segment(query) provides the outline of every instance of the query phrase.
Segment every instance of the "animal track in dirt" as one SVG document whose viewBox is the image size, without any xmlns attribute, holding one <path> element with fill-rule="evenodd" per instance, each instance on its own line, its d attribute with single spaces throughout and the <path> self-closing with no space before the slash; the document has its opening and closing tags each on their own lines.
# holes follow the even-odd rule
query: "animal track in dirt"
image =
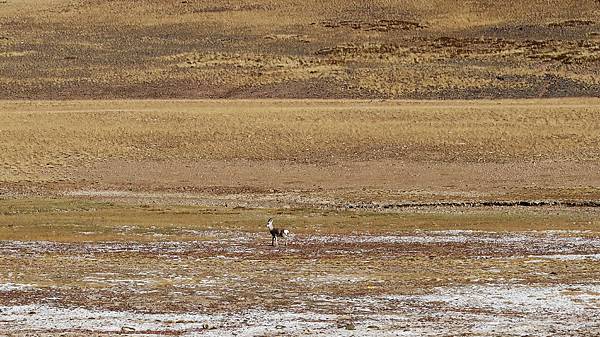
<svg viewBox="0 0 600 337">
<path fill-rule="evenodd" d="M 292 34 L 270 34 L 264 36 L 265 41 L 266 40 L 281 41 L 296 41 L 304 43 L 309 43 L 312 41 L 306 35 Z"/>
<path fill-rule="evenodd" d="M 594 200 L 481 200 L 477 201 L 446 201 L 419 203 L 418 202 L 390 203 L 348 203 L 342 207 L 349 209 L 393 209 L 415 207 L 517 207 L 531 207 L 554 206 L 579 207 L 600 207 L 600 201 Z"/>
<path fill-rule="evenodd" d="M 350 43 L 348 44 L 341 44 L 333 47 L 329 47 L 320 49 L 315 53 L 318 55 L 336 55 L 359 54 L 388 54 L 397 52 L 401 49 L 398 45 L 394 44 L 385 44 L 371 43 L 360 45 Z"/>
<path fill-rule="evenodd" d="M 427 28 L 426 25 L 418 22 L 395 19 L 382 19 L 377 21 L 369 22 L 358 20 L 329 20 L 320 22 L 322 26 L 328 28 L 348 28 L 365 31 L 376 31 L 383 32 L 405 30 L 411 30 Z"/>
<path fill-rule="evenodd" d="M 418 58 L 441 60 L 469 59 L 479 57 L 509 59 L 520 59 L 539 60 L 547 62 L 559 62 L 564 64 L 596 62 L 600 57 L 600 43 L 592 40 L 570 41 L 542 40 L 527 40 L 523 41 L 493 38 L 465 38 L 441 37 L 433 40 L 415 40 L 405 46 L 394 43 L 368 43 L 360 44 L 348 43 L 319 49 L 314 53 L 319 56 L 341 57 L 339 56 L 368 57 L 386 55 L 397 57 Z"/>
<path fill-rule="evenodd" d="M 591 20 L 586 20 L 576 19 L 574 20 L 567 20 L 559 22 L 554 22 L 547 25 L 550 27 L 572 27 L 589 26 L 598 24 L 596 22 Z"/>
<path fill-rule="evenodd" d="M 318 66 L 322 64 L 321 60 L 302 57 L 274 57 L 269 55 L 251 54 L 238 54 L 216 53 L 209 54 L 195 53 L 187 53 L 183 54 L 169 56 L 165 58 L 171 60 L 182 61 L 176 66 L 186 68 L 200 68 L 204 67 L 219 68 L 234 67 L 238 69 L 258 69 L 267 70 L 286 69 L 307 68 L 313 66 Z"/>
<path fill-rule="evenodd" d="M 258 4 L 226 5 L 217 5 L 202 7 L 197 7 L 192 10 L 193 13 L 212 13 L 233 12 L 247 11 L 268 10 L 269 6 Z M 181 3 L 187 4 L 191 3 L 191 1 L 185 1 Z"/>
</svg>

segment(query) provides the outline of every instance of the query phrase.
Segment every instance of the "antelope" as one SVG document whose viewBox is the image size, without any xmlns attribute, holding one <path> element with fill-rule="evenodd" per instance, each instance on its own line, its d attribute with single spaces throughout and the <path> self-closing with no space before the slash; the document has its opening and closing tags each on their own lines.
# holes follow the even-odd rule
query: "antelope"
<svg viewBox="0 0 600 337">
<path fill-rule="evenodd" d="M 273 225 L 273 219 L 269 218 L 266 225 L 270 232 L 272 236 L 272 246 L 277 246 L 278 244 L 278 237 L 285 238 L 284 245 L 287 246 L 287 244 L 289 232 L 287 229 L 278 228 L 274 228 Z"/>
</svg>

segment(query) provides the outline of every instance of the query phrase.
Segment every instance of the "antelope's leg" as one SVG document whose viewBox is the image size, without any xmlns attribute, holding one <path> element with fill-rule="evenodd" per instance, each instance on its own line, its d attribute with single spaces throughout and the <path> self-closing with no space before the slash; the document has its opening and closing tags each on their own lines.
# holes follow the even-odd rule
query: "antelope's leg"
<svg viewBox="0 0 600 337">
<path fill-rule="evenodd" d="M 275 246 L 276 237 L 273 235 L 272 238 L 272 244 L 270 245 Z"/>
</svg>

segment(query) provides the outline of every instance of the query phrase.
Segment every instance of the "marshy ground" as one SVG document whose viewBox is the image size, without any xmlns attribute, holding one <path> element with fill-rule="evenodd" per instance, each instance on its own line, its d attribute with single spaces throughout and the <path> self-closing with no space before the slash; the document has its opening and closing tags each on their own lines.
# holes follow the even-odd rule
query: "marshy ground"
<svg viewBox="0 0 600 337">
<path fill-rule="evenodd" d="M 67 199 L 51 200 L 29 199 L 3 202 L 0 220 L 0 327 L 7 336 L 49 335 L 100 335 L 114 333 L 137 335 L 354 335 L 466 335 L 499 336 L 528 334 L 545 335 L 563 334 L 588 336 L 598 331 L 600 307 L 600 226 L 598 209 L 547 208 L 413 209 L 390 213 L 339 210 L 293 209 L 282 211 L 270 209 L 233 209 L 183 206 L 139 206 Z M 272 247 L 263 220 L 277 212 L 276 219 L 294 232 L 288 246 Z"/>
<path fill-rule="evenodd" d="M 592 336 L 600 330 L 600 209 L 600 155 L 597 99 L 445 102 L 371 101 L 7 101 L 0 103 L 0 309 L 0 336 L 208 335 L 306 335 L 492 336 L 553 335 Z M 293 233 L 288 246 L 273 247 L 264 223 L 270 217 Z"/>
<path fill-rule="evenodd" d="M 545 335 L 563 334 L 587 336 L 598 331 L 600 307 L 600 248 L 599 215 L 596 209 L 547 208 L 414 209 L 391 213 L 375 213 L 339 210 L 297 209 L 292 210 L 207 208 L 176 206 L 137 206 L 91 201 L 30 199 L 3 202 L 0 220 L 0 302 L 0 326 L 7 336 L 45 335 L 49 336 L 114 333 L 137 335 L 357 335 L 468 335 L 499 336 L 528 334 Z M 276 219 L 294 232 L 288 246 L 271 247 L 263 219 L 278 212 Z"/>
</svg>

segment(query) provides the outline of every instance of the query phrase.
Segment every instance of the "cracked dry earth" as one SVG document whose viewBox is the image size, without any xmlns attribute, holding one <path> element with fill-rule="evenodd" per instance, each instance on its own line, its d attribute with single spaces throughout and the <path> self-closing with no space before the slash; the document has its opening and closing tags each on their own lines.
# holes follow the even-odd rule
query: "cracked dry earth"
<svg viewBox="0 0 600 337">
<path fill-rule="evenodd" d="M 224 228 L 173 228 L 166 230 L 160 226 L 126 225 L 92 229 L 70 224 L 74 234 L 67 239 L 32 240 L 3 238 L 0 242 L 0 336 L 104 336 L 108 335 L 149 336 L 177 335 L 184 336 L 271 336 L 282 335 L 305 336 L 325 335 L 348 336 L 552 336 L 557 335 L 594 336 L 600 333 L 600 238 L 594 220 L 582 229 L 525 230 L 506 231 L 430 229 L 346 232 L 330 227 L 317 230 L 297 230 L 287 246 L 271 247 L 268 233 L 260 230 L 242 231 Z M 107 240 L 95 240 L 100 231 L 109 236 Z"/>
</svg>

